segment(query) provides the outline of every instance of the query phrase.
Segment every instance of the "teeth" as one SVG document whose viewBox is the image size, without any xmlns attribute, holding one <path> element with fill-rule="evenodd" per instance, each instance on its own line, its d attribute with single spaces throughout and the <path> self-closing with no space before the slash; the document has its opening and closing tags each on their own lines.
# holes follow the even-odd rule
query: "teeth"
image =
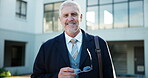
<svg viewBox="0 0 148 78">
<path fill-rule="evenodd" d="M 69 25 L 75 25 L 73 24 L 69 23 L 71 24 L 66 24 Z"/>
<path fill-rule="evenodd" d="M 70 24 L 68 25 L 72 24 L 75 24 L 75 21 L 70 21 L 66 23 L 66 25 Z"/>
<path fill-rule="evenodd" d="M 66 25 L 74 25 L 76 23 L 66 23 Z"/>
</svg>

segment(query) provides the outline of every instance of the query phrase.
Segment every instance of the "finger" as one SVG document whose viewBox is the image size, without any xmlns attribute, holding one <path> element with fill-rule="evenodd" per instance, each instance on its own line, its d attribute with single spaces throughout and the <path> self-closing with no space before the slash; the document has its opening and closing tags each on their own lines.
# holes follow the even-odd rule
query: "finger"
<svg viewBox="0 0 148 78">
<path fill-rule="evenodd" d="M 58 76 L 58 78 L 75 78 L 75 76 Z"/>
<path fill-rule="evenodd" d="M 75 78 L 76 74 L 75 73 L 65 72 L 59 72 L 58 77 L 59 78 Z"/>
<path fill-rule="evenodd" d="M 69 67 L 64 67 L 66 68 L 62 68 L 61 71 L 66 72 L 74 72 L 74 69 Z"/>
<path fill-rule="evenodd" d="M 75 73 L 67 72 L 61 72 L 61 75 L 68 76 L 76 76 L 76 74 Z"/>
<path fill-rule="evenodd" d="M 69 67 L 63 67 L 65 68 L 61 68 L 58 75 L 59 78 L 64 78 L 62 77 L 67 78 L 65 76 L 75 77 L 77 75 L 74 73 L 74 69 Z"/>
</svg>

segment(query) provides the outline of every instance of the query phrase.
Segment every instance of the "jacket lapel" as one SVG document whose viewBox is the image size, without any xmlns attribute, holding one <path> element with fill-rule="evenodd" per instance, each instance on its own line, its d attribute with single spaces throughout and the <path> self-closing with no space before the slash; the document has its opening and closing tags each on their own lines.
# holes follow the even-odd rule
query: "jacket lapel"
<svg viewBox="0 0 148 78">
<path fill-rule="evenodd" d="M 83 37 L 81 38 L 83 38 L 82 41 L 82 50 L 80 58 L 80 65 L 78 66 L 81 66 L 85 61 L 87 57 L 89 57 L 87 50 L 88 47 L 90 51 L 91 47 L 92 48 L 91 42 L 92 44 L 93 38 L 89 36 L 91 35 L 89 35 L 82 30 Z M 68 51 L 66 44 L 66 40 L 65 39 L 64 33 L 63 33 L 58 37 L 57 42 L 58 43 L 57 48 L 58 52 L 61 54 L 61 58 L 59 59 L 62 59 L 62 57 L 67 65 L 68 66 L 70 66 L 70 63 Z"/>
<path fill-rule="evenodd" d="M 86 47 L 85 43 L 86 42 L 82 43 L 82 50 L 81 54 L 80 58 L 81 56 L 80 61 L 80 67 L 82 65 L 88 55 L 87 54 L 87 50 L 86 52 L 87 47 Z"/>
<path fill-rule="evenodd" d="M 80 61 L 80 66 L 83 64 L 87 57 L 89 57 L 87 50 L 88 49 L 86 48 L 91 49 L 92 44 L 91 46 L 91 44 L 93 40 L 92 36 L 91 38 L 90 36 L 91 35 L 89 35 L 82 30 L 83 35 L 82 44 L 82 49 Z"/>
<path fill-rule="evenodd" d="M 61 56 L 60 60 L 61 59 L 64 59 L 65 63 L 69 66 L 70 66 L 70 62 L 68 52 L 68 48 L 67 50 L 66 43 L 64 33 L 62 33 L 57 40 L 58 44 L 57 47 L 58 45 L 57 49 Z"/>
</svg>

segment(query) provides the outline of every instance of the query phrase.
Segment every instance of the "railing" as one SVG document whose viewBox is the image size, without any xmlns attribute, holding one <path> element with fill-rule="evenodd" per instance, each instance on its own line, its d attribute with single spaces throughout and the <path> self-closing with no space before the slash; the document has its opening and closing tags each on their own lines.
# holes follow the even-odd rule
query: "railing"
<svg viewBox="0 0 148 78">
<path fill-rule="evenodd" d="M 117 78 L 145 78 L 145 76 L 144 75 L 140 75 L 130 74 L 117 74 Z"/>
</svg>

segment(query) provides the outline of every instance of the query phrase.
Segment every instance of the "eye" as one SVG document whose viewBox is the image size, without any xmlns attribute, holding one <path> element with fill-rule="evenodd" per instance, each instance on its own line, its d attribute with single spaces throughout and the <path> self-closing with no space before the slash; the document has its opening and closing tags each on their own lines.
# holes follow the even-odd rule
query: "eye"
<svg viewBox="0 0 148 78">
<path fill-rule="evenodd" d="M 75 16 L 79 16 L 77 15 L 79 14 L 75 13 L 70 14 L 75 17 Z"/>
<path fill-rule="evenodd" d="M 66 17 L 64 18 L 68 17 L 68 14 L 64 14 L 63 17 Z"/>
</svg>

